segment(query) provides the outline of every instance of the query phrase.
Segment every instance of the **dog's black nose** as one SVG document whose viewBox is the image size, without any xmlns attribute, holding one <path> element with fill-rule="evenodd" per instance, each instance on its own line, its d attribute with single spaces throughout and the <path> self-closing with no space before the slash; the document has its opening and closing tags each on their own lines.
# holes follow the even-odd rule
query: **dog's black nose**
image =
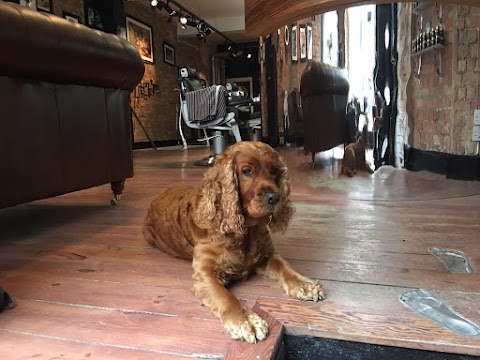
<svg viewBox="0 0 480 360">
<path fill-rule="evenodd" d="M 265 202 L 270 205 L 272 206 L 276 204 L 277 204 L 280 199 L 280 194 L 278 193 L 270 192 L 266 192 L 264 195 Z"/>
</svg>

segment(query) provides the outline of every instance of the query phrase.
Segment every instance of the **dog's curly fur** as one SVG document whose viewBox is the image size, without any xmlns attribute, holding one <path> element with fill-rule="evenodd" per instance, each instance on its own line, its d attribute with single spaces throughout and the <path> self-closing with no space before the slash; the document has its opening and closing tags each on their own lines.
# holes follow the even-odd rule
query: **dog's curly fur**
<svg viewBox="0 0 480 360">
<path fill-rule="evenodd" d="M 143 230 L 145 239 L 151 244 L 172 255 L 185 259 L 193 259 L 193 291 L 221 322 L 233 338 L 253 342 L 264 339 L 268 332 L 268 325 L 258 315 L 243 306 L 225 287 L 232 281 L 245 279 L 252 273 L 262 274 L 279 282 L 288 295 L 301 300 L 322 300 L 324 296 L 323 288 L 318 280 L 313 280 L 296 273 L 275 250 L 271 238 L 271 232 L 284 232 L 294 212 L 290 199 L 290 188 L 287 168 L 276 151 L 266 144 L 259 142 L 239 142 L 229 147 L 217 158 L 213 167 L 206 172 L 201 187 L 196 188 L 188 185 L 178 185 L 168 189 L 154 200 L 148 209 Z"/>
<path fill-rule="evenodd" d="M 366 171 L 373 174 L 373 171 L 369 165 L 366 160 L 365 153 L 368 143 L 368 129 L 366 123 L 363 128 L 362 133 L 355 143 L 351 143 L 346 146 L 344 153 L 341 169 L 341 173 L 350 177 L 352 177 L 359 171 Z"/>
</svg>

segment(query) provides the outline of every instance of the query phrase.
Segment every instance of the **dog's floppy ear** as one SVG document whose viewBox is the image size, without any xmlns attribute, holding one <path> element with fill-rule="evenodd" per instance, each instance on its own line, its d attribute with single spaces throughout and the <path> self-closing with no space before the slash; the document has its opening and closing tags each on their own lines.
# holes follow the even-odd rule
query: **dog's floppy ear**
<svg viewBox="0 0 480 360">
<path fill-rule="evenodd" d="M 294 213 L 294 210 L 290 198 L 290 183 L 289 178 L 288 169 L 284 162 L 281 159 L 281 166 L 279 170 L 278 178 L 277 182 L 280 190 L 280 195 L 281 197 L 280 202 L 282 206 L 275 214 L 272 219 L 269 225 L 270 230 L 274 232 L 285 232 Z"/>
<path fill-rule="evenodd" d="M 242 236 L 244 219 L 241 210 L 238 192 L 238 181 L 235 170 L 235 166 L 234 155 L 224 151 L 217 159 L 213 167 L 206 172 L 203 181 L 201 195 L 194 217 L 197 225 L 202 228 L 214 228 L 224 234 L 233 234 L 236 236 Z"/>
</svg>

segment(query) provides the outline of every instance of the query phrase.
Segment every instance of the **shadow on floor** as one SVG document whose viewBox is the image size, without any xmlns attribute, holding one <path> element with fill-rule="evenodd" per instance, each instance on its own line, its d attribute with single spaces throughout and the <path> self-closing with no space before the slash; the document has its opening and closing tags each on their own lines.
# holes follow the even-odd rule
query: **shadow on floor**
<svg viewBox="0 0 480 360">
<path fill-rule="evenodd" d="M 324 359 L 347 360 L 447 360 L 473 360 L 479 357 L 474 356 L 445 353 L 386 346 L 330 339 L 304 336 L 285 335 L 283 341 L 283 347 L 275 360 L 311 360 Z"/>
</svg>

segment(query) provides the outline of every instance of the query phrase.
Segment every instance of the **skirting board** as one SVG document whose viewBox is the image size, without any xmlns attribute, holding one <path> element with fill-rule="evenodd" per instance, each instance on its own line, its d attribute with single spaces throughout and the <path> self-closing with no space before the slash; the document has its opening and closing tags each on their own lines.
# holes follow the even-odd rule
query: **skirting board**
<svg viewBox="0 0 480 360">
<path fill-rule="evenodd" d="M 427 151 L 414 148 L 406 148 L 405 151 L 406 159 L 405 163 L 408 170 L 416 171 L 425 170 L 444 175 L 450 179 L 473 181 L 480 181 L 480 156 L 456 155 L 433 151 Z"/>
</svg>

